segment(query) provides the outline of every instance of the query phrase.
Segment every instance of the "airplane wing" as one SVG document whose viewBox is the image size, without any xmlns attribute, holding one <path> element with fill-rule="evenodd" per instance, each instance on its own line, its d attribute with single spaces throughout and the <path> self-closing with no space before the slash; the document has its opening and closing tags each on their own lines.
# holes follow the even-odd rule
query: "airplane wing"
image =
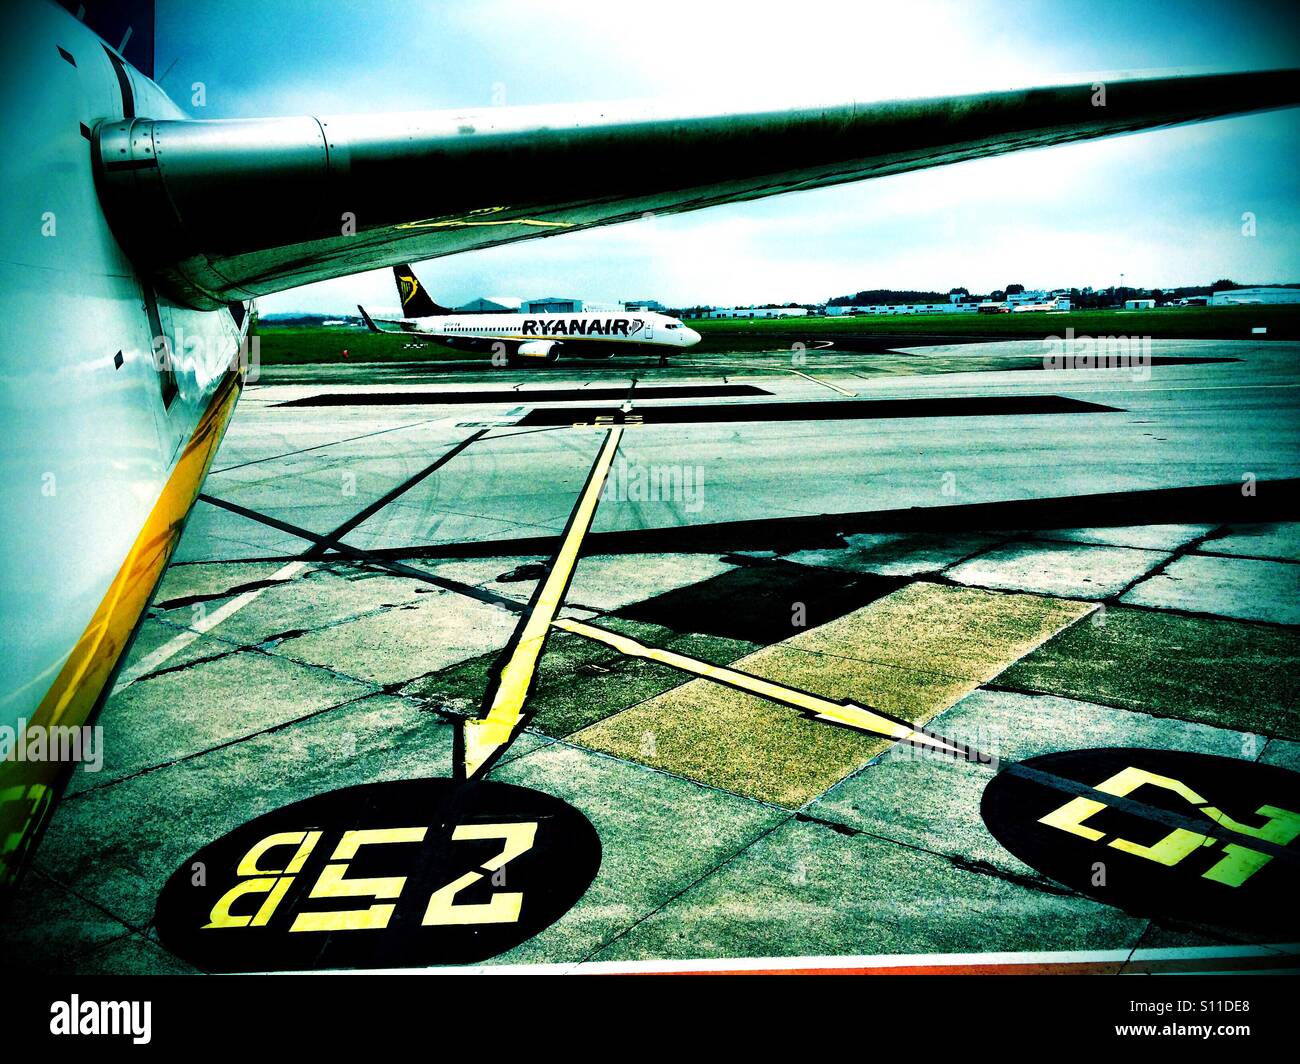
<svg viewBox="0 0 1300 1064">
<path fill-rule="evenodd" d="M 1300 72 L 1288 70 L 1112 81 L 940 98 L 864 103 L 765 113 L 683 116 L 649 114 L 645 106 L 506 108 L 383 115 L 203 121 L 132 118 L 98 124 L 93 135 L 96 177 L 103 206 L 118 238 L 159 287 L 180 302 L 202 309 L 360 271 L 634 219 L 647 212 L 672 213 L 1035 148 L 1300 103 Z"/>
</svg>

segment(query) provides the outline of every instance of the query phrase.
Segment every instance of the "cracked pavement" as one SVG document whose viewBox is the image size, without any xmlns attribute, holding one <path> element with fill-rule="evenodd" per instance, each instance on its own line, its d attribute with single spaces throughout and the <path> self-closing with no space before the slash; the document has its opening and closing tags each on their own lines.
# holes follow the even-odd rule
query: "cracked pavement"
<svg viewBox="0 0 1300 1064">
<path fill-rule="evenodd" d="M 947 351 L 945 373 L 872 373 L 866 356 L 830 355 L 816 375 L 874 398 L 1026 393 L 1069 395 L 1122 413 L 657 425 L 628 427 L 621 452 L 632 468 L 678 470 L 677 495 L 603 498 L 560 614 L 689 658 L 882 710 L 1015 761 L 1054 751 L 1131 745 L 1186 750 L 1300 769 L 1295 625 L 1300 623 L 1300 525 L 1294 519 L 1296 344 L 1219 344 L 1240 362 L 1156 367 L 1149 382 L 997 368 L 997 357 L 1024 362 L 1023 345 L 981 345 L 970 373 Z M 101 717 L 105 758 L 100 772 L 75 772 L 2 935 L 21 967 L 61 973 L 189 971 L 153 934 L 154 901 L 166 877 L 197 848 L 262 813 L 301 798 L 361 782 L 452 774 L 457 724 L 479 714 L 492 671 L 534 593 L 603 437 L 599 427 L 517 430 L 539 378 L 488 371 L 477 381 L 407 366 L 361 384 L 362 367 L 295 368 L 249 389 L 204 492 L 352 547 L 350 556 L 201 502 Z M 1253 945 L 1286 952 L 1269 934 L 1140 916 L 1063 887 L 1009 854 L 978 815 L 988 767 L 937 758 L 560 630 L 541 655 L 527 723 L 488 778 L 538 789 L 576 806 L 597 828 L 605 854 L 596 882 L 565 917 L 492 963 L 901 954 L 1063 953 Z M 784 371 L 789 358 L 748 355 L 640 373 L 692 387 L 742 380 L 786 402 L 830 399 L 823 386 Z M 624 367 L 559 368 L 547 386 L 632 385 Z M 437 404 L 439 390 L 472 386 L 509 391 L 509 401 Z M 278 404 L 336 390 L 367 394 L 357 405 L 284 407 Z M 384 406 L 383 390 L 429 391 L 428 406 Z M 1080 463 L 1061 459 L 1081 438 L 1099 441 Z M 679 474 L 703 470 L 698 509 Z M 1165 440 L 1135 441 L 1154 417 Z M 1257 495 L 1239 491 L 1243 470 L 1257 477 Z M 1208 346 L 1168 343 L 1171 357 Z M 1219 495 L 1178 494 L 1217 484 Z M 689 395 L 644 406 L 691 404 Z"/>
</svg>

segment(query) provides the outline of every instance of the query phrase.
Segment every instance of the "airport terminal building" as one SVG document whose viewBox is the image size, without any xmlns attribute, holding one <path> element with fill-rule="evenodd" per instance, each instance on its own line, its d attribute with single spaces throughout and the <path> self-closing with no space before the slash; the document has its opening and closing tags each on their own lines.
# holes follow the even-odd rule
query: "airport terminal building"
<svg viewBox="0 0 1300 1064">
<path fill-rule="evenodd" d="M 1058 310 L 1071 310 L 1070 294 L 1068 290 L 1032 290 L 1009 295 L 1003 300 L 994 303 L 954 294 L 945 302 L 898 304 L 856 305 L 828 305 L 825 311 L 828 316 L 859 315 L 894 315 L 952 313 L 976 313 L 982 305 L 986 308 L 995 306 L 999 309 L 1013 310 L 1017 307 L 1052 302 Z"/>
<path fill-rule="evenodd" d="M 975 312 L 978 304 L 974 301 L 921 304 L 869 305 L 826 306 L 827 316 L 921 314 Z"/>
<path fill-rule="evenodd" d="M 711 308 L 703 312 L 700 316 L 706 318 L 720 319 L 749 318 L 773 318 L 806 316 L 809 312 L 805 307 L 733 307 L 731 308 Z"/>
</svg>

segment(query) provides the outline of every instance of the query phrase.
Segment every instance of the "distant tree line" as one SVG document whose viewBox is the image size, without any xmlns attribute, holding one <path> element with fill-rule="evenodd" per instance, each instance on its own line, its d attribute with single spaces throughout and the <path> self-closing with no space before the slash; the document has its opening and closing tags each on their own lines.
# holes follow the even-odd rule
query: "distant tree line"
<svg viewBox="0 0 1300 1064">
<path fill-rule="evenodd" d="M 828 301 L 827 305 L 838 306 L 850 306 L 873 305 L 896 303 L 933 303 L 948 302 L 948 294 L 931 291 L 876 289 L 860 291 L 852 295 L 836 297 Z"/>
<path fill-rule="evenodd" d="M 1069 289 L 1072 305 L 1077 309 L 1102 308 L 1118 305 L 1130 299 L 1153 299 L 1158 303 L 1199 296 L 1207 297 L 1214 292 L 1250 287 L 1287 287 L 1300 288 L 1300 284 L 1241 284 L 1225 278 L 1208 285 L 1180 286 L 1165 288 L 1149 288 L 1112 286 L 1096 289 L 1089 287 Z M 916 303 L 944 303 L 954 294 L 966 299 L 1002 301 L 1009 296 L 1024 293 L 1024 284 L 1012 283 L 983 295 L 974 295 L 965 287 L 952 288 L 948 292 L 884 289 L 864 290 L 851 295 L 838 296 L 829 300 L 827 306 L 853 306 Z M 1047 289 L 1054 292 L 1062 289 Z"/>
</svg>

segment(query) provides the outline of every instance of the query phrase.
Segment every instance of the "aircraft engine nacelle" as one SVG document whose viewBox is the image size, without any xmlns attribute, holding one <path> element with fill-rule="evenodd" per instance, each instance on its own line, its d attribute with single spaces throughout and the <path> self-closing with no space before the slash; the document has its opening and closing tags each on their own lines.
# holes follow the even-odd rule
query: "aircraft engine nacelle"
<svg viewBox="0 0 1300 1064">
<path fill-rule="evenodd" d="M 558 360 L 559 354 L 559 344 L 552 340 L 535 340 L 522 342 L 516 349 L 515 354 L 519 360 L 540 361 L 552 363 Z"/>
</svg>

